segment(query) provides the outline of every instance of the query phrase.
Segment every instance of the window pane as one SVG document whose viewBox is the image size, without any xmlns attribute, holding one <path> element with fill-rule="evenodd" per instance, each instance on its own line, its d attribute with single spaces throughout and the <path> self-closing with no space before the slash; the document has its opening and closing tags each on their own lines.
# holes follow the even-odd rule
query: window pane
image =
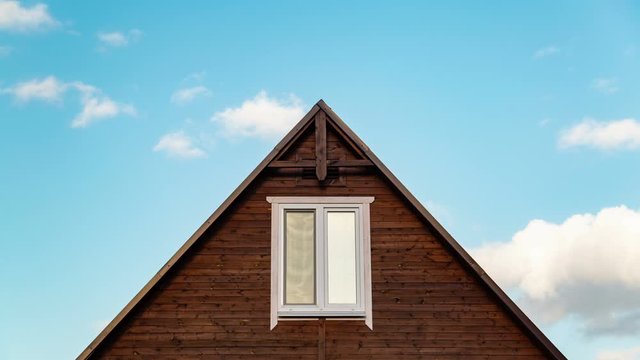
<svg viewBox="0 0 640 360">
<path fill-rule="evenodd" d="M 315 304 L 315 218 L 314 211 L 303 211 L 285 211 L 285 304 Z"/>
<path fill-rule="evenodd" d="M 328 267 L 328 302 L 331 304 L 356 304 L 357 300 L 356 261 L 356 215 L 354 211 L 331 211 L 327 213 L 327 245 L 328 251 L 327 255 Z"/>
</svg>

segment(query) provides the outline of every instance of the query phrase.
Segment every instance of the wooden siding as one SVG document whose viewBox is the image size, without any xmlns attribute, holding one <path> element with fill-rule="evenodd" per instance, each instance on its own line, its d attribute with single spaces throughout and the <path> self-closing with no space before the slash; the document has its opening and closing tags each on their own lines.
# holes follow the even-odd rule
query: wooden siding
<svg viewBox="0 0 640 360">
<path fill-rule="evenodd" d="M 179 261 L 90 357 L 98 359 L 146 358 L 151 359 L 237 359 L 256 358 L 291 359 L 545 359 L 544 354 L 501 307 L 498 299 L 488 291 L 437 234 L 394 189 L 375 168 L 368 167 L 358 173 L 343 175 L 343 181 L 326 186 L 298 175 L 286 175 L 268 168 Z M 267 196 L 374 196 L 376 200 L 371 205 L 371 236 L 372 254 L 373 332 L 361 321 L 330 320 L 280 321 L 274 331 L 269 331 L 270 275 L 270 205 L 266 200 Z M 315 133 L 310 127 L 280 160 L 315 159 Z M 361 159 L 359 155 L 328 125 L 327 144 L 327 159 Z"/>
</svg>

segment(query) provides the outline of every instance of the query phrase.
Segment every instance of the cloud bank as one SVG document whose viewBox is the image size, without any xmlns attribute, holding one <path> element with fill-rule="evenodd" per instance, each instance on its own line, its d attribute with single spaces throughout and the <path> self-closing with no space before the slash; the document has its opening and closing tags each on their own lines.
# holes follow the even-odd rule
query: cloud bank
<svg viewBox="0 0 640 360">
<path fill-rule="evenodd" d="M 508 242 L 488 244 L 471 251 L 472 255 L 500 285 L 506 288 L 518 288 L 522 294 L 521 302 L 529 312 L 541 321 L 554 322 L 572 314 L 582 320 L 582 331 L 588 335 L 601 335 L 605 334 L 632 335 L 640 332 L 640 212 L 623 206 L 602 209 L 596 214 L 581 214 L 572 216 L 559 224 L 534 219 Z"/>
<path fill-rule="evenodd" d="M 622 350 L 618 350 L 604 351 L 599 353 L 596 358 L 598 360 L 640 360 L 640 347 L 635 347 L 628 349 Z"/>
</svg>

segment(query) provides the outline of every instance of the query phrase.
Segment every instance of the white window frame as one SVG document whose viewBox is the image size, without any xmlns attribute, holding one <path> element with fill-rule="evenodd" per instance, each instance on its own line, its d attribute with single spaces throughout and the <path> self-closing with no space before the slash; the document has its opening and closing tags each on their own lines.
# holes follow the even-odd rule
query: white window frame
<svg viewBox="0 0 640 360">
<path fill-rule="evenodd" d="M 274 328 L 279 320 L 289 320 L 305 318 L 341 318 L 364 319 L 366 325 L 372 330 L 371 271 L 370 221 L 369 204 L 374 201 L 374 197 L 266 197 L 267 201 L 272 205 L 271 272 L 271 316 L 270 329 Z M 315 210 L 315 243 L 316 259 L 315 263 L 316 305 L 284 305 L 284 211 L 289 210 Z M 327 224 L 325 220 L 327 212 L 342 209 L 354 210 L 356 214 L 356 262 L 357 266 L 356 281 L 357 304 L 328 304 L 328 295 L 325 291 L 328 285 L 327 280 L 327 245 L 325 234 Z"/>
</svg>

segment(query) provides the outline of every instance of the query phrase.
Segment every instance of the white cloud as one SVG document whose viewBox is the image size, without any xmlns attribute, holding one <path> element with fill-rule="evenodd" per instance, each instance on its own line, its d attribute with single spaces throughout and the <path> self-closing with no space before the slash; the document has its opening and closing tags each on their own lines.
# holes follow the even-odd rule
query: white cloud
<svg viewBox="0 0 640 360">
<path fill-rule="evenodd" d="M 115 102 L 108 97 L 104 96 L 97 96 L 92 94 L 83 96 L 82 103 L 82 110 L 73 120 L 71 124 L 72 128 L 82 128 L 87 126 L 96 121 L 104 119 L 118 116 L 122 114 L 133 116 L 137 115 L 134 107 L 128 104 L 124 104 Z"/>
<path fill-rule="evenodd" d="M 0 46 L 0 57 L 5 57 L 11 54 L 13 50 L 10 46 Z"/>
<path fill-rule="evenodd" d="M 136 115 L 136 109 L 131 105 L 116 102 L 102 93 L 100 89 L 89 84 L 77 81 L 73 82 L 63 82 L 53 76 L 49 76 L 42 79 L 35 79 L 19 83 L 12 87 L 5 89 L 0 89 L 0 93 L 9 94 L 13 95 L 17 102 L 24 103 L 35 100 L 38 100 L 50 103 L 55 103 L 62 102 L 65 95 L 69 90 L 73 90 L 79 95 L 82 106 L 80 113 L 73 119 L 71 126 L 75 128 L 84 127 L 98 120 L 113 117 L 123 114 L 132 116 Z"/>
<path fill-rule="evenodd" d="M 293 125 L 304 116 L 304 107 L 300 99 L 291 94 L 288 99 L 281 100 L 274 98 L 270 98 L 264 90 L 251 99 L 244 101 L 240 107 L 234 108 L 228 108 L 223 111 L 215 113 L 212 120 L 222 126 L 222 130 L 225 135 L 231 137 L 251 137 L 272 138 L 280 136 L 292 128 Z"/>
<path fill-rule="evenodd" d="M 111 32 L 102 32 L 97 34 L 98 39 L 102 45 L 98 49 L 104 51 L 108 49 L 106 48 L 123 47 L 127 46 L 130 44 L 138 41 L 142 37 L 143 33 L 138 29 L 132 29 L 127 32 L 121 32 L 117 31 Z"/>
<path fill-rule="evenodd" d="M 190 102 L 199 97 L 211 96 L 211 91 L 203 86 L 194 86 L 196 87 L 184 88 L 177 90 L 172 94 L 171 98 L 171 102 L 175 104 L 182 105 L 186 104 Z"/>
<path fill-rule="evenodd" d="M 618 92 L 619 88 L 617 84 L 617 79 L 613 78 L 598 78 L 593 80 L 591 84 L 591 88 L 599 92 L 606 94 L 612 94 Z"/>
<path fill-rule="evenodd" d="M 109 33 L 100 33 L 97 35 L 99 40 L 106 45 L 117 47 L 124 46 L 128 44 L 127 37 L 123 33 L 119 32 L 111 32 Z"/>
<path fill-rule="evenodd" d="M 19 1 L 9 0 L 0 0 L 0 30 L 4 30 L 18 32 L 26 32 L 46 29 L 60 25 L 49 13 L 47 5 L 40 3 L 36 4 L 31 7 L 23 7 Z"/>
<path fill-rule="evenodd" d="M 153 149 L 156 152 L 163 151 L 172 156 L 184 158 L 194 158 L 203 157 L 207 154 L 203 150 L 195 146 L 192 139 L 181 131 L 178 132 L 170 133 L 163 135 Z"/>
<path fill-rule="evenodd" d="M 49 76 L 42 79 L 37 79 L 21 82 L 10 88 L 4 89 L 1 92 L 12 94 L 18 102 L 25 103 L 34 100 L 41 100 L 47 102 L 59 102 L 68 88 L 68 85 L 60 81 L 55 76 Z"/>
<path fill-rule="evenodd" d="M 535 51 L 533 55 L 534 59 L 540 59 L 551 56 L 557 54 L 560 50 L 560 49 L 554 46 L 549 46 L 547 47 L 541 48 Z"/>
<path fill-rule="evenodd" d="M 623 350 L 603 351 L 598 354 L 596 359 L 599 360 L 640 360 L 640 347 L 636 347 L 632 348 Z"/>
<path fill-rule="evenodd" d="M 508 242 L 487 244 L 470 252 L 497 283 L 506 288 L 518 288 L 522 293 L 521 303 L 538 319 L 545 322 L 557 321 L 569 315 L 577 315 L 582 321 L 582 329 L 587 335 L 618 334 L 631 335 L 640 332 L 640 212 L 621 206 L 601 209 L 597 214 L 582 214 L 571 216 L 562 223 L 557 224 L 541 220 L 533 220 Z"/>
<path fill-rule="evenodd" d="M 627 149 L 633 149 L 640 148 L 640 121 L 633 119 L 626 119 L 610 121 L 597 121 L 589 118 L 562 132 L 559 141 L 559 147 L 566 148 L 576 146 L 588 146 L 604 150 Z"/>
<path fill-rule="evenodd" d="M 78 91 L 80 94 L 85 96 L 89 96 L 93 94 L 99 93 L 100 91 L 99 89 L 91 85 L 78 81 L 74 82 L 73 82 L 66 84 L 70 87 Z"/>
</svg>

